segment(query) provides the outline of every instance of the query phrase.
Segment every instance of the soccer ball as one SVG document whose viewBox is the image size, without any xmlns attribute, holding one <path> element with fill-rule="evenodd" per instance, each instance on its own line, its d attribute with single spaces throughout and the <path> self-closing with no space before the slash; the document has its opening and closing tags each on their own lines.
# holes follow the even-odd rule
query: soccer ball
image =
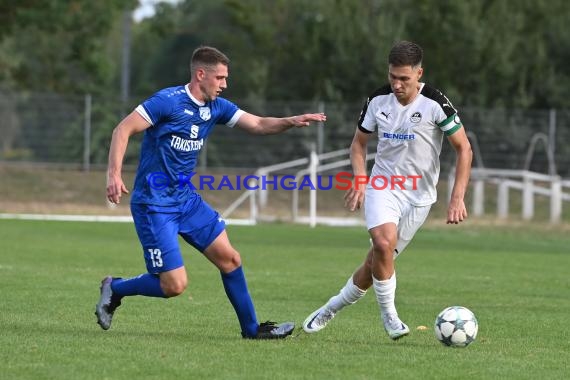
<svg viewBox="0 0 570 380">
<path fill-rule="evenodd" d="M 478 330 L 478 323 L 474 314 L 467 308 L 460 306 L 453 306 L 445 309 L 437 316 L 434 327 L 436 338 L 443 344 L 447 346 L 458 347 L 466 347 L 475 340 Z"/>
</svg>

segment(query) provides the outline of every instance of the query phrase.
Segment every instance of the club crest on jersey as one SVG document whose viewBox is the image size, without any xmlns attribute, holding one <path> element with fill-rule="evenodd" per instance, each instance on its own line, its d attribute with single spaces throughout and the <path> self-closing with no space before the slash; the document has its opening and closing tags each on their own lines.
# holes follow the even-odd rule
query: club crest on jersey
<svg viewBox="0 0 570 380">
<path fill-rule="evenodd" d="M 199 110 L 199 114 L 202 120 L 207 121 L 211 118 L 210 108 L 208 107 L 200 107 Z"/>
<path fill-rule="evenodd" d="M 410 118 L 410 121 L 414 123 L 419 123 L 421 120 L 422 116 L 420 112 L 414 112 Z"/>
</svg>

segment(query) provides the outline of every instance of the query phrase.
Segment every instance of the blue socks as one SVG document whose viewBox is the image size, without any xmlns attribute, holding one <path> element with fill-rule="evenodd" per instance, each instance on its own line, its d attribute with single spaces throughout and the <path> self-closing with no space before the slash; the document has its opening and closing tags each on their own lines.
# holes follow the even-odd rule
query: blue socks
<svg viewBox="0 0 570 380">
<path fill-rule="evenodd" d="M 157 297 L 166 298 L 160 286 L 160 280 L 158 275 L 146 273 L 132 278 L 126 279 L 116 278 L 112 280 L 111 287 L 114 295 L 121 297 L 127 296 L 140 295 L 151 297 Z"/>
<path fill-rule="evenodd" d="M 242 331 L 242 336 L 247 337 L 253 337 L 257 335 L 258 325 L 254 306 L 248 290 L 244 274 L 241 266 L 229 273 L 221 273 L 222 280 L 226 294 L 236 312 Z M 114 278 L 111 284 L 113 295 L 119 297 L 139 295 L 151 297 L 166 297 L 160 286 L 160 281 L 159 276 L 152 274 L 147 273 L 128 279 Z"/>
<path fill-rule="evenodd" d="M 242 330 L 242 336 L 247 337 L 252 337 L 257 334 L 258 324 L 253 303 L 249 294 L 244 274 L 241 266 L 231 272 L 227 273 L 221 273 L 223 283 L 226 294 L 235 310 Z"/>
</svg>

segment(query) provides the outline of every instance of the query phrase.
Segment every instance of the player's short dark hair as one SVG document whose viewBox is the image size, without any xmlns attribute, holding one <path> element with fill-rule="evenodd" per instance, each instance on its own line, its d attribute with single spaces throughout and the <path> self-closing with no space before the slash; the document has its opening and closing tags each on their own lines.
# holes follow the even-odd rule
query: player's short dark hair
<svg viewBox="0 0 570 380">
<path fill-rule="evenodd" d="M 422 61 L 423 57 L 423 52 L 422 48 L 418 45 L 412 42 L 406 41 L 398 41 L 392 48 L 389 54 L 388 61 L 389 64 L 397 67 L 406 66 L 413 66 L 411 67 L 421 66 Z"/>
<path fill-rule="evenodd" d="M 228 57 L 216 48 L 208 46 L 200 46 L 194 50 L 191 60 L 190 65 L 191 74 L 197 69 L 201 67 L 210 68 L 214 67 L 220 63 L 224 65 L 228 66 L 230 61 Z"/>
</svg>

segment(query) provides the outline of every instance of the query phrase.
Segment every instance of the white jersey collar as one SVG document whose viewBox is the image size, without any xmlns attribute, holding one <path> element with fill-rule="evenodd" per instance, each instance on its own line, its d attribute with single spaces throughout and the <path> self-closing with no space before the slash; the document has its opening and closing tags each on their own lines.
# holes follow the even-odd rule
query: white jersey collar
<svg viewBox="0 0 570 380">
<path fill-rule="evenodd" d="M 185 86 L 185 90 L 190 99 L 195 103 L 200 106 L 204 106 L 206 103 L 198 100 L 192 95 L 189 88 L 189 84 L 186 84 Z"/>
</svg>

